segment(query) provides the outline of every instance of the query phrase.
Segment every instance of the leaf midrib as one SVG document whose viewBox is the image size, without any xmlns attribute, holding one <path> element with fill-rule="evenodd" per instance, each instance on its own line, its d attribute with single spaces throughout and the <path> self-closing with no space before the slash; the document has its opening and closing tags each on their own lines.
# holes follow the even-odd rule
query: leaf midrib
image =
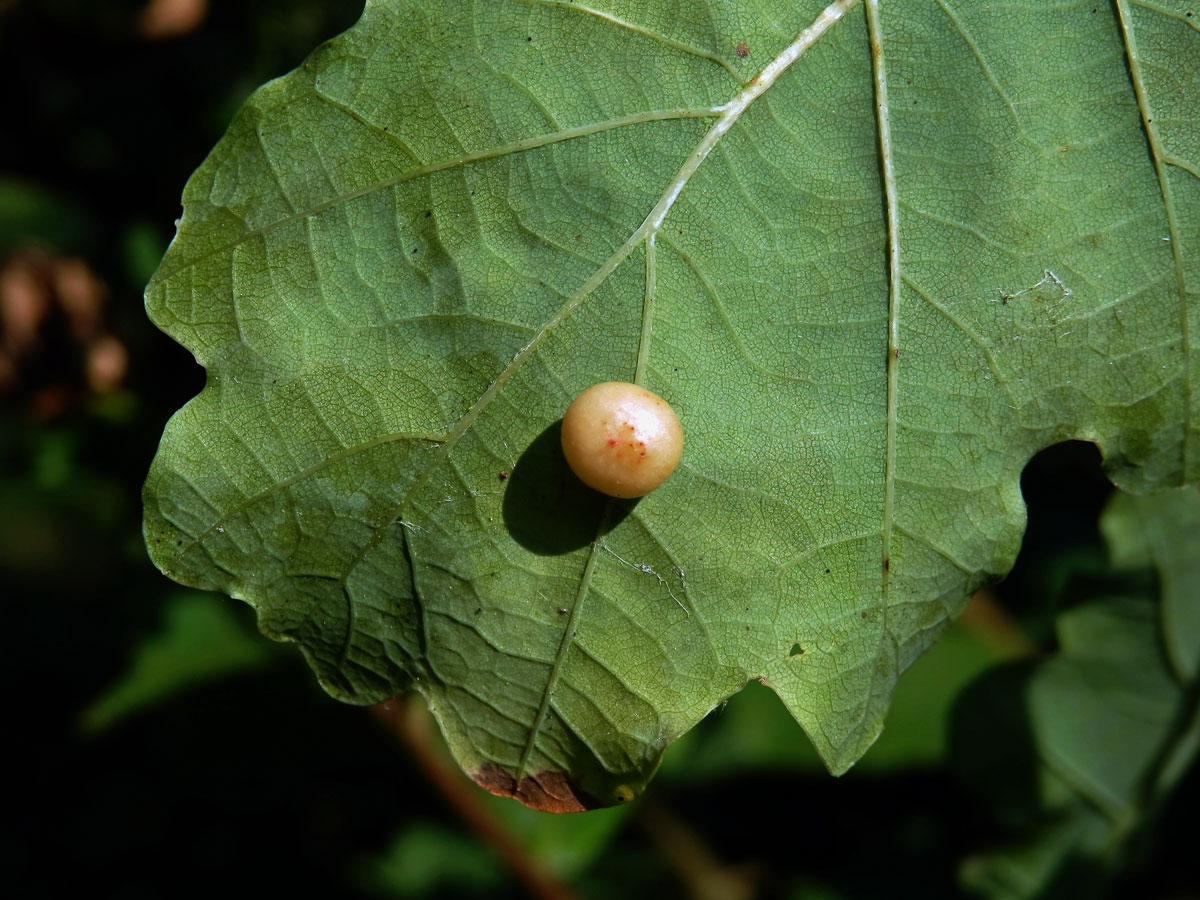
<svg viewBox="0 0 1200 900">
<path fill-rule="evenodd" d="M 876 124 L 887 235 L 888 299 L 886 365 L 886 394 L 884 496 L 880 536 L 881 544 L 879 642 L 879 655 L 891 653 L 894 663 L 887 671 L 894 674 L 896 650 L 889 626 L 890 590 L 892 583 L 892 537 L 894 529 L 900 354 L 899 318 L 902 283 L 899 232 L 899 212 L 890 124 L 891 116 L 888 98 L 888 87 L 879 0 L 866 0 L 867 23 L 871 52 L 875 94 Z M 867 721 L 871 708 L 870 702 L 864 703 L 859 728 Z"/>
<path fill-rule="evenodd" d="M 1121 35 L 1129 68 L 1131 81 L 1158 183 L 1165 214 L 1171 249 L 1176 291 L 1179 301 L 1179 321 L 1182 356 L 1182 397 L 1183 403 L 1180 483 L 1186 483 L 1189 473 L 1193 432 L 1191 420 L 1192 409 L 1191 362 L 1192 353 L 1189 324 L 1188 293 L 1183 256 L 1183 245 L 1174 196 L 1170 185 L 1167 168 L 1172 163 L 1162 144 L 1147 93 L 1128 0 L 1117 0 L 1116 4 Z"/>
</svg>

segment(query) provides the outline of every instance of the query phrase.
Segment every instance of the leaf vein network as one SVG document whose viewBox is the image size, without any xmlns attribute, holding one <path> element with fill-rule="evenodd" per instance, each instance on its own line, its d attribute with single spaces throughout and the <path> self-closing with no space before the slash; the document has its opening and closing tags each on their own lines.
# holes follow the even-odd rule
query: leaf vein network
<svg viewBox="0 0 1200 900">
<path fill-rule="evenodd" d="M 438 445 L 447 440 L 445 436 L 425 433 L 403 432 L 392 432 L 346 447 L 299 471 L 240 501 L 229 509 L 222 510 L 211 502 L 204 500 L 217 516 L 210 524 L 191 536 L 191 540 L 179 548 L 177 555 L 180 556 L 202 542 L 209 534 L 220 531 L 224 524 L 250 507 L 281 491 L 310 478 L 341 461 L 388 443 L 404 440 L 420 441 Z M 389 526 L 395 519 L 390 519 L 383 527 Z M 232 480 L 232 472 L 226 475 Z"/>
<path fill-rule="evenodd" d="M 547 6 L 571 10 L 590 15 L 616 26 L 646 37 L 672 49 L 711 61 L 722 67 L 739 84 L 745 83 L 736 70 L 722 57 L 714 53 L 666 36 L 640 25 L 625 20 L 612 14 L 584 4 L 565 0 L 516 0 L 524 4 Z"/>
<path fill-rule="evenodd" d="M 336 206 L 353 201 L 369 194 L 450 169 L 532 150 L 564 141 L 638 124 L 687 118 L 712 118 L 720 114 L 721 108 L 677 108 L 645 111 L 599 122 L 534 136 L 517 141 L 428 163 L 333 196 L 294 213 L 245 231 L 229 242 L 207 250 L 176 265 L 156 273 L 149 286 L 148 291 L 206 260 L 230 251 L 252 238 L 260 236 L 297 221 L 309 218 Z"/>
<path fill-rule="evenodd" d="M 973 55 L 986 81 L 1004 105 L 1013 121 L 1015 127 L 1021 131 L 1021 121 L 1016 111 L 1014 104 L 998 81 L 988 64 L 984 55 L 968 30 L 955 11 L 943 0 L 935 0 Z"/>
<path fill-rule="evenodd" d="M 1133 0 L 1133 4 L 1152 12 L 1171 18 L 1177 19 L 1194 30 L 1200 31 L 1200 21 L 1194 16 L 1175 10 L 1169 9 L 1149 0 Z"/>
<path fill-rule="evenodd" d="M 997 385 L 1002 389 L 1010 406 L 1016 408 L 1018 404 L 1008 388 L 1008 380 L 1000 370 L 994 356 L 993 348 L 968 325 L 933 297 L 932 293 L 919 285 L 909 275 L 905 274 L 901 276 L 901 281 L 930 307 L 940 313 L 952 326 L 977 347 L 987 364 Z"/>
<path fill-rule="evenodd" d="M 1192 447 L 1198 436 L 1192 421 L 1193 396 L 1189 296 L 1180 221 L 1173 189 L 1167 169 L 1168 161 L 1154 117 L 1142 69 L 1142 64 L 1134 32 L 1129 0 L 1115 0 L 1133 89 L 1141 117 L 1146 140 L 1154 165 L 1168 228 L 1175 279 L 1175 290 L 1179 300 L 1179 326 L 1182 351 L 1182 385 L 1183 403 L 1180 480 L 1184 483 L 1191 475 Z"/>
<path fill-rule="evenodd" d="M 427 164 L 328 199 L 309 208 L 242 234 L 230 244 L 210 251 L 156 277 L 151 288 L 201 260 L 229 250 L 249 238 L 364 195 L 446 169 L 535 148 L 627 125 L 674 118 L 717 118 L 693 151 L 688 155 L 642 223 L 535 334 L 446 435 L 393 434 L 381 436 L 335 453 L 311 468 L 298 472 L 239 505 L 232 514 L 341 460 L 380 444 L 403 439 L 424 440 L 436 444 L 431 458 L 416 475 L 384 524 L 377 527 L 341 576 L 343 585 L 449 454 L 478 417 L 551 332 L 566 319 L 641 243 L 656 234 L 686 184 L 718 143 L 755 99 L 762 95 L 791 64 L 856 4 L 858 0 L 834 0 L 799 36 L 728 103 L 719 108 L 651 111 L 566 130 Z M 518 779 L 524 772 L 536 744 L 541 724 L 549 710 L 557 678 L 574 637 L 579 616 L 604 544 L 599 537 L 593 543 L 543 696 L 518 767 Z M 192 538 L 195 544 L 220 525 L 220 519 Z"/>
</svg>

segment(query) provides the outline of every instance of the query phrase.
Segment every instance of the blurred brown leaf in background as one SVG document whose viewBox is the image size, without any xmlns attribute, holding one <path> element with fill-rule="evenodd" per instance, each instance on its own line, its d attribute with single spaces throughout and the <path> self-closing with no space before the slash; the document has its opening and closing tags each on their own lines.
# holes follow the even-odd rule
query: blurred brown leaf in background
<svg viewBox="0 0 1200 900">
<path fill-rule="evenodd" d="M 108 290 L 83 259 L 58 256 L 44 249 L 17 250 L 0 264 L 0 397 L 23 406 L 31 417 L 44 421 L 58 417 L 91 397 L 113 393 L 121 386 L 128 368 L 129 356 L 124 344 L 106 327 L 104 316 Z"/>
<path fill-rule="evenodd" d="M 144 38 L 151 40 L 169 39 L 185 35 L 196 29 L 205 19 L 209 11 L 209 0 L 150 0 L 142 11 L 138 21 L 138 33 Z"/>
</svg>

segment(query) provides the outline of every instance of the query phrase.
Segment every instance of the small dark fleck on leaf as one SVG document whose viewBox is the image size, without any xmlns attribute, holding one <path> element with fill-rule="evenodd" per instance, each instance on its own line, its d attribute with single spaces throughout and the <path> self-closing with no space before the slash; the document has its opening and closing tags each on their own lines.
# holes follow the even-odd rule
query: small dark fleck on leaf
<svg viewBox="0 0 1200 900">
<path fill-rule="evenodd" d="M 746 58 L 749 54 L 749 46 L 744 42 L 740 42 L 736 45 L 735 52 L 739 58 Z"/>
<path fill-rule="evenodd" d="M 508 475 L 507 471 L 500 471 L 498 476 L 500 481 L 503 481 L 507 479 Z"/>
</svg>

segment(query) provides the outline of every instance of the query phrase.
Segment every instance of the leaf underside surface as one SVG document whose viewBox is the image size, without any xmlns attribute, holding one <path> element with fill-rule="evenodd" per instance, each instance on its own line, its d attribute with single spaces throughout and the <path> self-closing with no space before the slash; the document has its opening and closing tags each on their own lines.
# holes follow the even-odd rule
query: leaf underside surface
<svg viewBox="0 0 1200 900">
<path fill-rule="evenodd" d="M 413 688 L 425 695 L 462 767 L 486 788 L 555 811 L 614 804 L 640 793 L 667 745 L 750 679 L 762 679 L 787 705 L 833 773 L 845 772 L 877 738 L 895 681 L 980 585 L 1008 571 L 1023 535 L 1020 470 L 1037 450 L 1069 438 L 1096 442 L 1116 483 L 1137 491 L 1200 479 L 1199 388 L 1190 344 L 1200 329 L 1200 142 L 1198 25 L 1182 2 L 877 2 L 553 0 L 374 0 L 353 29 L 317 50 L 298 70 L 257 90 L 184 190 L 184 217 L 146 296 L 149 316 L 207 369 L 207 387 L 171 419 L 147 481 L 145 533 L 153 559 L 171 578 L 249 601 L 266 635 L 299 644 L 331 695 L 365 705 Z M 665 485 L 638 502 L 610 501 L 583 488 L 563 464 L 556 424 L 573 395 L 603 380 L 636 380 L 674 404 L 687 435 L 682 465 Z"/>
</svg>

